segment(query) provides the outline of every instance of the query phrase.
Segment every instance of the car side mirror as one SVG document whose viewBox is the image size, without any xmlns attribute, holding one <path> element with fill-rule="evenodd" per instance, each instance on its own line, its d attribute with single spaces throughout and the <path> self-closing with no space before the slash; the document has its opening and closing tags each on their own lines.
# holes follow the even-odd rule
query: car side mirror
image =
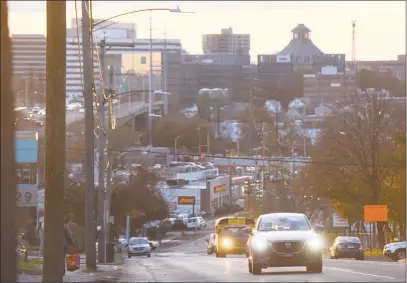
<svg viewBox="0 0 407 283">
<path fill-rule="evenodd" d="M 323 233 L 324 231 L 324 226 L 323 226 L 319 224 L 315 224 L 314 227 L 314 231 L 319 234 Z"/>
</svg>

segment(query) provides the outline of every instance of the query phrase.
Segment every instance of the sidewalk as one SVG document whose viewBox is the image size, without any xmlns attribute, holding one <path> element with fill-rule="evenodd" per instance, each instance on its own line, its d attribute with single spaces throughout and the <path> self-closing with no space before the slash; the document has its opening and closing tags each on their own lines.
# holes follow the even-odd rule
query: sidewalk
<svg viewBox="0 0 407 283">
<path fill-rule="evenodd" d="M 123 261 L 118 261 L 114 263 L 110 264 L 97 264 L 97 271 L 87 271 L 85 263 L 86 263 L 86 259 L 85 255 L 81 255 L 81 267 L 79 270 L 72 272 L 67 271 L 64 277 L 64 282 L 114 282 L 118 279 L 121 274 L 121 266 L 123 263 Z M 18 274 L 17 277 L 17 282 L 42 282 L 42 275 Z"/>
</svg>

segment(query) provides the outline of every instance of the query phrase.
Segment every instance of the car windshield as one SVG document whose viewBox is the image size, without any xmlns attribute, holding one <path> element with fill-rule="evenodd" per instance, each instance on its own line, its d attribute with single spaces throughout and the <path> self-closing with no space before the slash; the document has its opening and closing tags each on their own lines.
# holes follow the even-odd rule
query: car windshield
<svg viewBox="0 0 407 283">
<path fill-rule="evenodd" d="M 190 219 L 189 218 L 188 223 L 192 223 L 196 222 L 196 219 L 192 218 L 194 219 Z"/>
<path fill-rule="evenodd" d="M 259 223 L 258 227 L 258 231 L 292 231 L 311 230 L 311 227 L 305 216 L 301 215 L 288 215 L 290 216 L 284 215 L 267 215 L 269 216 L 262 217 Z"/>
<path fill-rule="evenodd" d="M 131 240 L 130 238 L 129 245 L 144 245 L 148 244 L 148 240 L 147 240 L 143 238 L 132 238 Z"/>
<path fill-rule="evenodd" d="M 360 239 L 356 237 L 339 237 L 341 238 L 337 238 L 336 242 L 341 243 L 360 243 Z"/>
</svg>

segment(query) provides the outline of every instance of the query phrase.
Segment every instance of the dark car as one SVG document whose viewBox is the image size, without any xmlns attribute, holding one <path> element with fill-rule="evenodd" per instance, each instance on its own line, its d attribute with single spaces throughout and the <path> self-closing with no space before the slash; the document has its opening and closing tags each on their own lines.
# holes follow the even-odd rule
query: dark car
<svg viewBox="0 0 407 283">
<path fill-rule="evenodd" d="M 319 225 L 315 225 L 314 230 L 305 214 L 289 213 L 272 213 L 268 214 L 260 215 L 248 241 L 249 256 L 248 263 L 249 272 L 254 275 L 261 274 L 263 268 L 274 267 L 306 266 L 307 272 L 318 273 L 322 273 L 323 264 L 322 260 L 323 248 L 323 242 L 322 237 L 318 234 L 323 232 L 323 227 Z"/>
<path fill-rule="evenodd" d="M 330 259 L 347 258 L 354 258 L 357 260 L 364 260 L 364 250 L 360 240 L 358 237 L 340 236 L 336 238 L 334 242 L 330 248 Z"/>
<path fill-rule="evenodd" d="M 172 230 L 186 230 L 187 226 L 186 225 L 182 219 L 176 219 L 174 222 L 173 227 L 172 225 Z"/>
</svg>

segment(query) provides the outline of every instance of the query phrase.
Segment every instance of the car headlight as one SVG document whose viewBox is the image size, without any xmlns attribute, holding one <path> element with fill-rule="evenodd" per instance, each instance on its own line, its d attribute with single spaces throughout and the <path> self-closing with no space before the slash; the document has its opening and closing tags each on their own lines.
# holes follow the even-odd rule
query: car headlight
<svg viewBox="0 0 407 283">
<path fill-rule="evenodd" d="M 318 238 L 316 238 L 312 240 L 308 242 L 307 241 L 307 245 L 311 250 L 315 251 L 319 251 L 323 249 L 323 243 L 322 239 Z"/>
<path fill-rule="evenodd" d="M 268 241 L 265 238 L 261 237 L 255 237 L 251 242 L 251 247 L 255 250 L 260 252 L 266 250 L 268 245 Z"/>
<path fill-rule="evenodd" d="M 232 240 L 227 238 L 225 239 L 223 239 L 222 242 L 222 247 L 228 249 L 232 247 L 233 245 Z"/>
</svg>

